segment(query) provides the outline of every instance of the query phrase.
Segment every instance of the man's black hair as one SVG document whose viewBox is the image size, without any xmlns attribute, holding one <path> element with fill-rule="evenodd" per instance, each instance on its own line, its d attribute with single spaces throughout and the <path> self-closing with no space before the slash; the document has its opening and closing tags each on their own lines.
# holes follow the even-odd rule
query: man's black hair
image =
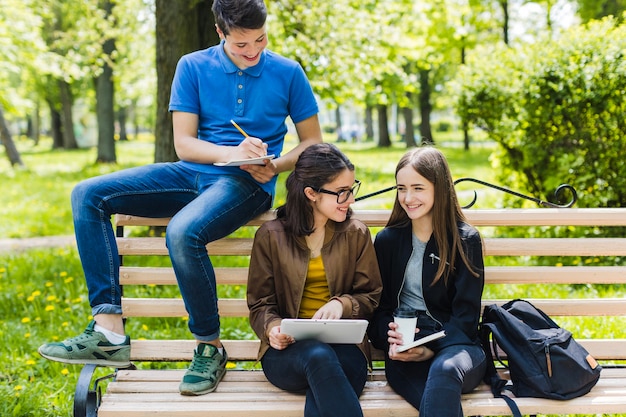
<svg viewBox="0 0 626 417">
<path fill-rule="evenodd" d="M 227 36 L 232 30 L 243 29 L 261 29 L 265 24 L 267 16 L 267 10 L 263 0 L 214 0 L 212 9 L 217 27 Z"/>
</svg>

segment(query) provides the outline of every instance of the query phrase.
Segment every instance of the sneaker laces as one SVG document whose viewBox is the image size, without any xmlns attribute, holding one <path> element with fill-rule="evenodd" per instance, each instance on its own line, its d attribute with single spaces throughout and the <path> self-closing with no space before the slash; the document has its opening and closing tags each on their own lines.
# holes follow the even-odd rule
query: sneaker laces
<svg viewBox="0 0 626 417">
<path fill-rule="evenodd" d="M 209 369 L 213 362 L 216 361 L 215 355 L 211 356 L 204 356 L 199 354 L 195 354 L 189 369 L 190 371 L 200 373 L 206 373 Z"/>
<path fill-rule="evenodd" d="M 89 329 L 85 329 L 84 332 L 74 337 L 68 339 L 63 342 L 65 343 L 77 343 L 92 336 L 93 334 L 93 330 Z"/>
</svg>

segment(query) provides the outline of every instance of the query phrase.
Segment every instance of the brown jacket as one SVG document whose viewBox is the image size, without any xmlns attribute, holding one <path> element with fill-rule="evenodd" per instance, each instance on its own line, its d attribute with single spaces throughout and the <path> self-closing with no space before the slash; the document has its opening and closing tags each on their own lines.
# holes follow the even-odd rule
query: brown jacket
<svg viewBox="0 0 626 417">
<path fill-rule="evenodd" d="M 275 326 L 279 326 L 282 318 L 296 318 L 300 307 L 310 257 L 310 253 L 304 238 L 293 239 L 286 233 L 280 219 L 263 223 L 256 234 L 250 260 L 247 293 L 247 300 L 250 311 L 250 324 L 261 341 L 258 359 L 262 357 L 269 347 L 268 330 Z M 369 319 L 378 305 L 382 289 L 381 279 L 369 229 L 360 221 L 352 219 L 341 223 L 327 222 L 324 244 L 321 251 L 324 267 L 328 282 L 331 299 L 339 299 L 343 305 L 343 318 L 353 318 Z M 362 344 L 361 348 L 368 357 L 366 347 Z"/>
</svg>

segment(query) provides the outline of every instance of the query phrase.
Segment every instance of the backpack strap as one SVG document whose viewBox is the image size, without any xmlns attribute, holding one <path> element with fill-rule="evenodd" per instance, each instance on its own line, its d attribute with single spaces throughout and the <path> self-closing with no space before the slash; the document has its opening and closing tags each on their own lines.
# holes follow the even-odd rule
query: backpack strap
<svg viewBox="0 0 626 417">
<path fill-rule="evenodd" d="M 490 386 L 494 398 L 502 398 L 507 404 L 511 410 L 513 417 L 522 417 L 521 413 L 517 405 L 513 399 L 502 392 L 511 390 L 507 386 L 507 381 L 499 376 L 493 360 L 494 354 L 489 340 L 489 336 L 491 333 L 491 329 L 489 323 L 481 323 L 480 330 L 480 338 L 481 344 L 486 356 L 486 363 L 487 365 L 485 374 L 483 381 Z M 495 351 L 496 347 L 494 342 L 493 350 Z"/>
</svg>

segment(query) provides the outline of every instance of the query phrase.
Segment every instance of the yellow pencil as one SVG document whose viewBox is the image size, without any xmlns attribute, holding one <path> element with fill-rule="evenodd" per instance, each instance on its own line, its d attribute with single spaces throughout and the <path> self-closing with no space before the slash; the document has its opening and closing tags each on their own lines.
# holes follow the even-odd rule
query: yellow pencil
<svg viewBox="0 0 626 417">
<path fill-rule="evenodd" d="M 248 138 L 249 136 L 235 121 L 231 119 L 230 121 L 233 125 L 234 127 L 238 129 L 245 138 Z"/>
</svg>

